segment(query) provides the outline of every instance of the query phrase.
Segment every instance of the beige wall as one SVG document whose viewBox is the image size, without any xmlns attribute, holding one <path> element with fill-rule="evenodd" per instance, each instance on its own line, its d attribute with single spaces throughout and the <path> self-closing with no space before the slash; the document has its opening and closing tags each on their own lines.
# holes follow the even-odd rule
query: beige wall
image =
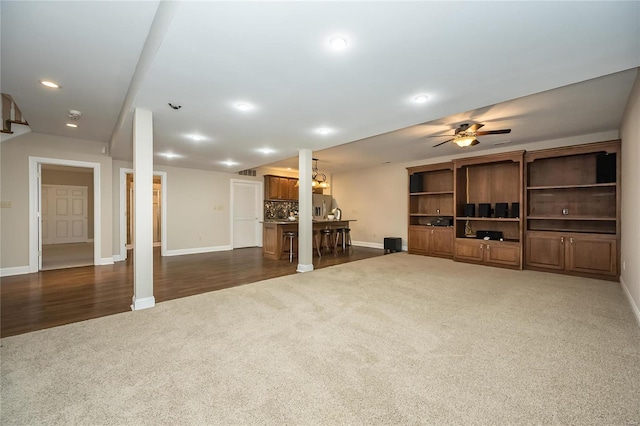
<svg viewBox="0 0 640 426">
<path fill-rule="evenodd" d="M 166 239 L 168 252 L 179 250 L 193 250 L 227 246 L 231 245 L 230 236 L 230 179 L 262 181 L 262 176 L 251 177 L 234 174 L 166 166 L 156 165 L 153 171 L 166 172 L 167 207 L 166 218 L 167 222 Z M 131 162 L 113 161 L 113 185 L 115 189 L 113 196 L 113 240 L 114 254 L 119 254 L 120 234 L 120 200 L 119 196 L 120 184 L 120 168 L 132 168 Z"/>
<path fill-rule="evenodd" d="M 460 154 L 414 161 L 406 163 L 384 165 L 373 168 L 332 174 L 331 180 L 334 202 L 342 209 L 344 218 L 357 220 L 350 225 L 352 232 L 352 240 L 360 244 L 376 247 L 382 245 L 384 237 L 402 237 L 404 247 L 407 243 L 408 222 L 407 218 L 408 200 L 408 177 L 406 168 L 412 166 L 445 162 L 458 158 L 492 154 L 504 152 L 521 150 L 525 147 L 516 145 L 497 149 L 486 150 L 475 153 L 468 150 L 460 150 Z M 612 131 L 569 138 L 539 142 L 526 145 L 527 151 L 617 139 L 619 135 L 617 131 Z"/>
<path fill-rule="evenodd" d="M 67 138 L 31 132 L 0 144 L 1 156 L 1 196 L 3 201 L 11 201 L 12 208 L 4 208 L 0 210 L 1 249 L 0 268 L 25 267 L 29 264 L 28 246 L 29 242 L 29 195 L 29 156 L 100 163 L 101 177 L 101 232 L 101 255 L 103 259 L 112 257 L 111 199 L 112 195 L 111 157 L 100 153 L 105 144 L 100 142 Z"/>
<path fill-rule="evenodd" d="M 45 185 L 56 185 L 79 186 L 87 187 L 87 199 L 88 205 L 87 209 L 88 229 L 88 239 L 94 239 L 94 207 L 93 172 L 88 173 L 84 172 L 69 170 L 55 170 L 43 169 L 41 176 L 41 183 Z"/>
<path fill-rule="evenodd" d="M 640 180 L 640 73 L 636 80 L 626 108 L 621 128 L 622 148 L 622 206 L 621 211 L 622 236 L 621 247 L 622 261 L 627 266 L 622 270 L 621 282 L 631 298 L 636 318 L 640 324 L 640 221 L 638 217 L 640 210 L 640 192 L 638 188 Z"/>
</svg>

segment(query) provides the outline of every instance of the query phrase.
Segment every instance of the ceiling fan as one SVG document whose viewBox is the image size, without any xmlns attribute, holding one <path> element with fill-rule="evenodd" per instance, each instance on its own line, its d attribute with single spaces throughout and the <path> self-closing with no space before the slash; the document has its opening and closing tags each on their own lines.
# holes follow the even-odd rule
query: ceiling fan
<svg viewBox="0 0 640 426">
<path fill-rule="evenodd" d="M 479 141 L 475 137 L 480 136 L 498 134 L 507 134 L 511 132 L 511 129 L 507 129 L 477 132 L 479 131 L 477 130 L 484 126 L 483 124 L 473 124 L 465 123 L 456 128 L 453 135 L 444 135 L 428 136 L 431 137 L 453 137 L 453 138 L 437 144 L 432 147 L 436 147 L 452 141 L 461 147 L 473 146 L 479 144 Z"/>
</svg>

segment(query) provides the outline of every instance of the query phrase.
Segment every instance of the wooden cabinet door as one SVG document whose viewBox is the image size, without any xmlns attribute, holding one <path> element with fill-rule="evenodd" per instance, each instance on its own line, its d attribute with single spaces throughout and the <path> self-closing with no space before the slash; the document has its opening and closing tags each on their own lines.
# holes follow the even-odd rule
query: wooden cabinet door
<svg viewBox="0 0 640 426">
<path fill-rule="evenodd" d="M 286 183 L 287 185 L 287 199 L 292 200 L 298 200 L 299 196 L 299 189 L 296 185 L 298 181 L 298 179 L 293 178 L 289 178 Z"/>
<path fill-rule="evenodd" d="M 408 252 L 414 254 L 429 254 L 430 250 L 430 244 L 431 240 L 430 235 L 430 229 L 425 227 L 418 227 L 410 227 L 408 233 Z"/>
<path fill-rule="evenodd" d="M 484 249 L 484 258 L 486 263 L 491 264 L 501 265 L 520 266 L 520 247 L 519 243 L 506 242 L 490 241 L 485 244 Z"/>
<path fill-rule="evenodd" d="M 478 262 L 483 262 L 484 258 L 484 243 L 482 240 L 472 239 L 469 240 L 457 239 L 455 243 L 455 252 L 454 256 L 455 260 Z"/>
<path fill-rule="evenodd" d="M 565 243 L 566 237 L 555 234 L 545 234 L 529 233 L 526 237 L 526 241 L 525 262 L 527 266 L 559 270 L 564 270 L 565 266 Z"/>
<path fill-rule="evenodd" d="M 281 195 L 280 184 L 280 177 L 274 176 L 268 176 L 266 182 L 266 186 L 265 190 L 267 199 L 276 200 L 281 198 L 280 193 Z"/>
<path fill-rule="evenodd" d="M 430 253 L 436 256 L 444 256 L 449 257 L 453 256 L 453 228 L 435 228 L 431 230 L 431 242 Z"/>
<path fill-rule="evenodd" d="M 568 237 L 569 243 L 567 251 L 568 261 L 567 270 L 578 272 L 613 276 L 617 276 L 617 245 L 615 237 L 592 235 L 594 236 L 574 236 Z"/>
</svg>

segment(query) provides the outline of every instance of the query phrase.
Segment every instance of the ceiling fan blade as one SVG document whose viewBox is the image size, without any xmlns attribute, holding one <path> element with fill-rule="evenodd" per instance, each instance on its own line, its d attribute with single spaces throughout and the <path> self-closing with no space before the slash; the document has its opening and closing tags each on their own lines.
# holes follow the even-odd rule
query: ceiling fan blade
<svg viewBox="0 0 640 426">
<path fill-rule="evenodd" d="M 440 137 L 451 137 L 456 135 L 431 135 L 433 136 L 428 136 L 429 138 Z"/>
<path fill-rule="evenodd" d="M 482 124 L 474 124 L 467 128 L 467 130 L 473 132 L 478 132 L 476 131 L 485 125 Z"/>
<path fill-rule="evenodd" d="M 448 139 L 450 140 L 447 140 L 438 144 L 437 144 L 433 146 L 434 148 L 449 142 L 453 141 L 453 139 Z"/>
<path fill-rule="evenodd" d="M 484 135 L 503 134 L 507 134 L 511 132 L 511 129 L 504 129 L 502 130 L 497 130 L 489 131 L 477 132 L 476 135 L 480 136 Z"/>
<path fill-rule="evenodd" d="M 477 139 L 473 139 L 475 140 L 468 146 L 474 146 L 480 143 Z"/>
</svg>

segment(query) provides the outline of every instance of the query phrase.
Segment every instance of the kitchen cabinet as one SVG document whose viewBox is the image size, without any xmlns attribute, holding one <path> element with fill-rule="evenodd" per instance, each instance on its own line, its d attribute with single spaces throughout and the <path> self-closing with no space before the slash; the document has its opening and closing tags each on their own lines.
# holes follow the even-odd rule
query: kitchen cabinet
<svg viewBox="0 0 640 426">
<path fill-rule="evenodd" d="M 493 212 L 497 203 L 522 205 L 523 169 L 524 150 L 505 153 L 454 160 L 454 171 L 455 189 L 454 193 L 455 223 L 455 241 L 454 260 L 464 262 L 480 263 L 518 269 L 522 269 L 522 245 L 523 227 L 521 218 L 514 214 L 508 215 L 513 217 L 504 217 Z M 500 233 L 504 241 L 476 239 L 476 233 L 486 231 Z M 475 212 L 467 217 L 466 205 L 473 205 Z M 489 205 L 490 209 L 483 214 L 479 208 L 481 204 Z"/>
<path fill-rule="evenodd" d="M 620 213 L 620 140 L 529 152 L 525 156 L 527 181 L 525 189 L 527 206 L 526 211 L 526 233 L 525 266 L 530 269 L 545 270 L 599 278 L 617 278 L 619 271 Z"/>
<path fill-rule="evenodd" d="M 618 258 L 616 237 L 611 235 L 603 235 L 572 233 L 540 232 L 528 232 L 526 238 L 526 264 L 529 269 L 544 270 L 551 270 L 573 274 L 590 276 L 596 278 L 610 279 L 618 276 Z"/>
<path fill-rule="evenodd" d="M 497 241 L 488 241 L 480 239 L 457 239 L 455 245 L 455 249 L 454 260 L 472 263 L 484 264 L 494 266 L 514 268 L 519 269 L 521 264 L 520 260 L 521 256 L 521 247 L 519 242 Z"/>
<path fill-rule="evenodd" d="M 409 210 L 408 253 L 452 258 L 453 254 L 453 228 L 449 226 L 439 227 L 431 226 L 436 221 L 441 221 L 453 223 L 453 162 L 407 168 L 409 180 Z"/>
<path fill-rule="evenodd" d="M 298 188 L 296 185 L 299 179 L 293 178 L 276 176 L 272 175 L 264 175 L 264 194 L 265 200 L 298 200 Z"/>
</svg>

